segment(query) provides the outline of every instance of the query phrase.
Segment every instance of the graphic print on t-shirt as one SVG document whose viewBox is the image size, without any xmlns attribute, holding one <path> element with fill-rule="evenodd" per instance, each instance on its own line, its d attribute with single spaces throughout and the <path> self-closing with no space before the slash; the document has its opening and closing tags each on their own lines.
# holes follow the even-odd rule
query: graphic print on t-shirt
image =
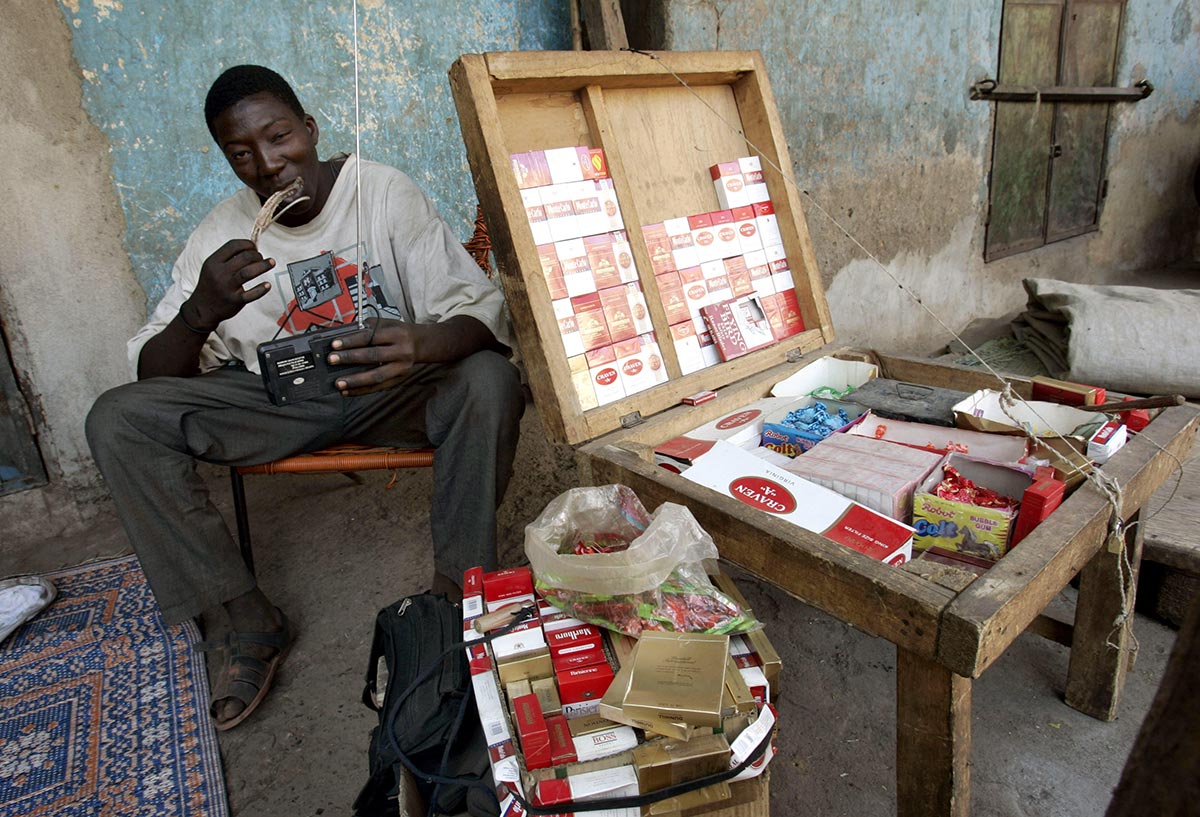
<svg viewBox="0 0 1200 817">
<path fill-rule="evenodd" d="M 358 266 L 329 250 L 311 258 L 287 263 L 285 272 L 276 273 L 278 293 L 287 291 L 278 285 L 288 280 L 295 295 L 283 305 L 283 311 L 275 323 L 293 336 L 311 329 L 346 324 L 356 320 Z M 399 317 L 398 311 L 388 302 L 387 295 L 376 281 L 379 266 L 368 266 L 363 276 L 364 289 L 363 308 L 376 312 L 381 316 L 386 313 Z"/>
</svg>

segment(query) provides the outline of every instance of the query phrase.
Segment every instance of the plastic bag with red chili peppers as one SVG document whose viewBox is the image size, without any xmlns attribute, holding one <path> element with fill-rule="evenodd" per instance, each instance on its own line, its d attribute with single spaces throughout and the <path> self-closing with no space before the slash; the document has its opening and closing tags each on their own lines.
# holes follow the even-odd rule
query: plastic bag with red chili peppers
<svg viewBox="0 0 1200 817">
<path fill-rule="evenodd" d="M 621 484 L 569 490 L 555 499 L 526 530 L 525 547 L 539 592 L 552 604 L 579 619 L 637 637 L 644 629 L 715 633 L 743 633 L 761 628 L 761 624 L 712 584 L 708 577 L 709 569 L 716 570 L 717 549 L 686 507 L 666 502 L 649 515 L 631 489 Z"/>
</svg>

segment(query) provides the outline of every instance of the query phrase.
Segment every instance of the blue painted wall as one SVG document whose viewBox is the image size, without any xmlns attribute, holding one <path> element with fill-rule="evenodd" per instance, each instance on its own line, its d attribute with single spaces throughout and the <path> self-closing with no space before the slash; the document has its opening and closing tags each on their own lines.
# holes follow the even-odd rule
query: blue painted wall
<svg viewBox="0 0 1200 817">
<path fill-rule="evenodd" d="M 265 64 L 287 77 L 321 128 L 321 155 L 354 148 L 352 8 L 348 0 L 326 3 L 286 0 L 250 4 L 233 1 L 57 0 L 72 33 L 72 50 L 84 77 L 82 98 L 89 117 L 109 139 L 115 185 L 126 220 L 126 246 L 149 303 L 156 303 L 169 281 L 170 267 L 192 228 L 216 202 L 236 190 L 238 183 L 212 142 L 203 118 L 203 98 L 213 79 L 228 66 L 246 62 Z M 459 54 L 496 50 L 539 50 L 571 47 L 567 4 L 551 0 L 361 0 L 359 4 L 359 52 L 363 157 L 398 165 L 418 181 L 464 240 L 470 236 L 475 198 L 446 73 Z"/>
</svg>

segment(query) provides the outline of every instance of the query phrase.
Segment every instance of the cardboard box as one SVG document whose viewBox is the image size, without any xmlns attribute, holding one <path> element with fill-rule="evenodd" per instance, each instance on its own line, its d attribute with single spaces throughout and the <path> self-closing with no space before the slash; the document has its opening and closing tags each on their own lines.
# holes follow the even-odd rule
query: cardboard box
<svg viewBox="0 0 1200 817">
<path fill-rule="evenodd" d="M 776 411 L 794 401 L 789 398 L 768 397 L 757 401 L 691 430 L 656 447 L 655 452 L 689 463 L 709 451 L 719 439 L 740 447 L 748 448 L 757 446 L 761 437 L 763 424 L 766 415 Z"/>
<path fill-rule="evenodd" d="M 913 495 L 916 489 L 942 461 L 942 456 L 936 453 L 846 434 L 833 434 L 784 467 L 790 471 L 901 522 L 909 523 L 912 518 Z M 764 426 L 764 438 L 770 427 Z"/>
<path fill-rule="evenodd" d="M 793 397 L 810 396 L 836 398 L 849 390 L 855 389 L 878 376 L 878 367 L 873 364 L 854 360 L 844 360 L 832 357 L 823 357 L 805 366 L 772 387 L 770 394 L 779 397 Z"/>
<path fill-rule="evenodd" d="M 1023 437 L 992 434 L 957 428 L 880 418 L 869 411 L 860 421 L 847 430 L 849 434 L 921 449 L 941 454 L 958 453 L 969 456 L 973 459 L 1003 464 L 1015 464 L 1026 456 L 1026 442 Z"/>
<path fill-rule="evenodd" d="M 680 476 L 737 499 L 750 507 L 769 513 L 888 564 L 900 565 L 911 559 L 913 529 L 788 472 L 772 467 L 753 455 L 721 440 Z"/>
<path fill-rule="evenodd" d="M 761 445 L 777 451 L 790 458 L 794 458 L 809 450 L 834 433 L 845 431 L 867 412 L 865 408 L 854 403 L 810 397 L 803 397 L 784 404 L 774 410 L 764 418 Z M 830 434 L 823 436 L 808 430 L 790 426 L 785 423 L 786 418 L 791 412 L 811 407 L 818 403 L 825 406 L 828 413 L 835 416 L 841 411 L 845 411 L 849 420 Z"/>
<path fill-rule="evenodd" d="M 623 712 L 633 715 L 645 715 L 664 720 L 698 726 L 720 727 L 728 651 L 728 637 L 708 634 L 648 631 L 642 633 L 634 660 L 629 689 L 622 704 Z"/>
<path fill-rule="evenodd" d="M 914 496 L 913 518 L 916 531 L 914 546 L 920 549 L 932 547 L 950 551 L 960 551 L 976 557 L 992 560 L 999 559 L 1009 548 L 1010 534 L 1019 509 L 985 508 L 935 496 L 933 492 L 944 477 L 944 467 L 950 466 L 978 485 L 1012 498 L 1017 503 L 1033 481 L 1027 473 L 1013 468 L 976 461 L 961 455 L 951 454 L 930 474 Z"/>
</svg>

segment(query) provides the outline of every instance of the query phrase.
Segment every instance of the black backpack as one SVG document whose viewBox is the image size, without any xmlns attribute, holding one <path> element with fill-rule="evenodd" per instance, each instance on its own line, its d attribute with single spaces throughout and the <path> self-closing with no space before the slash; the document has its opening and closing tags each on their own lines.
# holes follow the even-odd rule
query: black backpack
<svg viewBox="0 0 1200 817">
<path fill-rule="evenodd" d="M 430 814 L 455 814 L 466 811 L 477 817 L 499 813 L 491 776 L 487 746 L 474 705 L 468 664 L 462 641 L 462 611 L 443 594 L 424 593 L 399 600 L 378 612 L 362 702 L 379 713 L 379 725 L 372 730 L 369 751 L 370 778 L 354 802 L 355 817 L 398 814 L 397 799 L 402 766 L 408 766 Z M 385 662 L 387 675 L 382 704 L 377 704 L 381 659 Z"/>
</svg>

